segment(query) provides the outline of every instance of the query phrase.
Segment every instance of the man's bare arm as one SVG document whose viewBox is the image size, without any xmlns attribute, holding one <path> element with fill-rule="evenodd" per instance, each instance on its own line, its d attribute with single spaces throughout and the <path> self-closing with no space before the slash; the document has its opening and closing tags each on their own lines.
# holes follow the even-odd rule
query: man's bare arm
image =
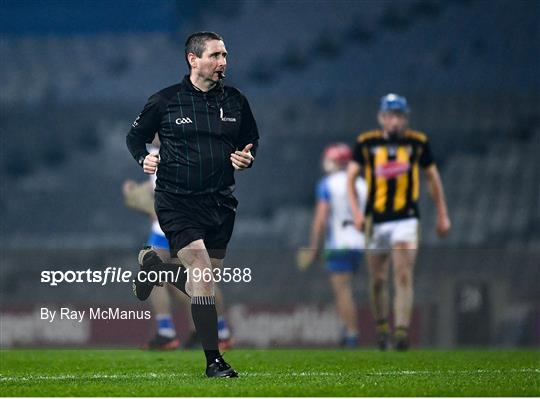
<svg viewBox="0 0 540 399">
<path fill-rule="evenodd" d="M 313 219 L 312 224 L 310 239 L 310 248 L 314 249 L 317 254 L 321 247 L 322 238 L 326 228 L 326 222 L 329 212 L 329 203 L 323 200 L 319 200 L 316 206 Z"/>
<path fill-rule="evenodd" d="M 127 180 L 124 184 L 122 189 L 124 198 L 125 205 L 130 208 L 147 214 L 154 220 L 157 218 L 154 210 L 154 195 L 152 183 L 149 181 L 139 184 L 131 180 Z"/>
<path fill-rule="evenodd" d="M 363 227 L 364 217 L 363 212 L 360 208 L 358 204 L 359 199 L 358 194 L 356 190 L 356 180 L 360 174 L 361 170 L 360 164 L 354 161 L 350 161 L 347 170 L 347 194 L 354 221 L 355 227 L 361 231 Z"/>
<path fill-rule="evenodd" d="M 437 213 L 437 221 L 436 228 L 438 236 L 445 236 L 449 231 L 451 227 L 451 223 L 449 217 L 442 182 L 436 165 L 431 165 L 424 171 L 428 181 L 428 188 L 435 205 Z"/>
<path fill-rule="evenodd" d="M 322 240 L 326 227 L 326 221 L 330 210 L 330 206 L 328 202 L 322 200 L 318 200 L 315 210 L 311 227 L 310 242 L 309 248 L 301 248 L 297 254 L 297 265 L 300 270 L 305 270 L 317 260 L 322 244 Z"/>
</svg>

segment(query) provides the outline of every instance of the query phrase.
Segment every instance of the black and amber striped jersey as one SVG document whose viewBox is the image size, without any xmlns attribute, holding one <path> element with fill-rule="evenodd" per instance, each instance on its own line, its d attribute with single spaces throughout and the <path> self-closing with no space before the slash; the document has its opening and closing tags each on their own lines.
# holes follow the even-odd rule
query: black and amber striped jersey
<svg viewBox="0 0 540 399">
<path fill-rule="evenodd" d="M 360 164 L 368 187 L 368 197 L 365 211 L 366 215 L 371 216 L 374 223 L 403 219 L 413 217 L 419 217 L 418 202 L 420 187 L 419 167 L 426 168 L 434 163 L 429 143 L 425 134 L 411 130 L 407 130 L 401 134 L 385 135 L 380 129 L 359 134 L 354 150 L 353 159 Z"/>
</svg>

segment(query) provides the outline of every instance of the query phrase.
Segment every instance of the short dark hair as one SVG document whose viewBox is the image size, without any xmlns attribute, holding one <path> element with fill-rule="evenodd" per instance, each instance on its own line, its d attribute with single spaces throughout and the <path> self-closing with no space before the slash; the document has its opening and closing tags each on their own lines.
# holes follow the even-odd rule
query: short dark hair
<svg viewBox="0 0 540 399">
<path fill-rule="evenodd" d="M 187 64 L 189 69 L 192 69 L 188 59 L 188 53 L 194 53 L 197 57 L 201 58 L 206 46 L 206 42 L 212 40 L 219 40 L 223 41 L 223 38 L 218 34 L 214 32 L 204 31 L 196 32 L 190 35 L 187 39 L 185 45 L 185 56 Z"/>
</svg>

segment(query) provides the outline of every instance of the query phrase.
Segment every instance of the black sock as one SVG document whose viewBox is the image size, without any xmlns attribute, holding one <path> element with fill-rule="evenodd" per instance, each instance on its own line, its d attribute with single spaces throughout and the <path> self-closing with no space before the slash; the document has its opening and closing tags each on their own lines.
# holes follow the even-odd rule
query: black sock
<svg viewBox="0 0 540 399">
<path fill-rule="evenodd" d="M 189 295 L 186 290 L 187 275 L 186 268 L 182 265 L 171 263 L 161 263 L 158 270 L 163 271 L 172 272 L 173 276 L 172 281 L 168 281 L 169 279 L 168 277 L 167 282 L 171 284 L 179 290 L 189 297 Z M 174 279 L 178 276 L 177 280 Z"/>
<path fill-rule="evenodd" d="M 166 282 L 171 284 L 189 297 L 186 290 L 187 274 L 186 269 L 183 265 L 174 263 L 165 263 L 154 250 L 152 250 L 144 256 L 143 266 L 143 270 L 147 271 L 168 272 L 166 280 L 160 282 Z"/>
<path fill-rule="evenodd" d="M 396 338 L 406 339 L 408 336 L 408 327 L 404 326 L 397 326 L 394 334 Z"/>
<path fill-rule="evenodd" d="M 377 334 L 388 334 L 390 329 L 389 326 L 387 319 L 380 319 L 376 321 L 377 325 L 376 328 Z"/>
<path fill-rule="evenodd" d="M 215 305 L 215 296 L 195 296 L 191 298 L 191 308 L 193 320 L 198 336 L 200 339 L 205 353 L 207 364 L 208 365 L 220 356 L 218 345 L 217 313 Z"/>
</svg>

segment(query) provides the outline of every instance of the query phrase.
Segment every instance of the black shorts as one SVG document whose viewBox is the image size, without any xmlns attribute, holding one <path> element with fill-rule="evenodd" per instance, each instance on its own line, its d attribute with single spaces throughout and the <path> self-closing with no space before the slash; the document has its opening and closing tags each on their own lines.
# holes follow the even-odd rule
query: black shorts
<svg viewBox="0 0 540 399">
<path fill-rule="evenodd" d="M 169 243 L 171 256 L 176 257 L 179 250 L 196 240 L 202 239 L 211 258 L 221 259 L 225 257 L 227 245 L 231 237 L 235 220 L 237 201 L 233 196 L 224 197 L 218 194 L 185 196 L 172 193 L 159 191 L 155 193 L 155 209 L 159 223 Z"/>
</svg>

